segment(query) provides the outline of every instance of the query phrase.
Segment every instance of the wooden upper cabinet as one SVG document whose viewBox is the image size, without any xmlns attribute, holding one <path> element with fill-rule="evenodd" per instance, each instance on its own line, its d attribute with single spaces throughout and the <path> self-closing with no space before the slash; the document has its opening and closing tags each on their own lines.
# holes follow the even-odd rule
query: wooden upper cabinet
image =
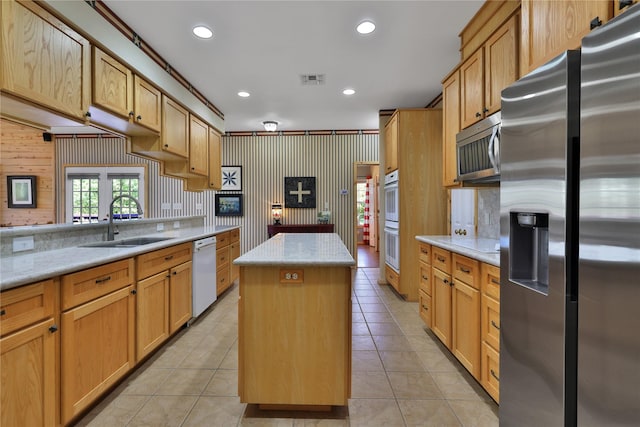
<svg viewBox="0 0 640 427">
<path fill-rule="evenodd" d="M 385 142 L 384 140 L 385 148 L 385 174 L 386 174 L 398 169 L 398 114 L 394 114 L 386 125 L 384 130 Z"/>
<path fill-rule="evenodd" d="M 92 102 L 93 104 L 106 109 L 121 116 L 126 117 L 133 113 L 133 74 L 130 69 L 121 63 L 94 46 L 93 49 L 93 91 Z"/>
<path fill-rule="evenodd" d="M 161 134 L 162 148 L 165 152 L 171 153 L 184 158 L 188 158 L 189 154 L 189 111 L 179 104 L 163 94 L 162 99 L 162 130 Z"/>
<path fill-rule="evenodd" d="M 463 63 L 460 69 L 461 91 L 461 108 L 460 112 L 461 116 L 461 127 L 465 128 L 473 124 L 482 118 L 484 114 L 484 61 L 483 48 L 480 48 L 470 57 Z"/>
<path fill-rule="evenodd" d="M 577 0 L 552 1 L 548 0 L 522 0 L 521 10 L 522 18 L 520 69 L 522 76 L 542 65 L 567 49 L 575 49 L 580 47 L 581 39 L 591 31 L 591 23 L 596 17 L 605 24 L 613 15 L 613 3 L 609 0 L 593 0 L 589 1 Z"/>
<path fill-rule="evenodd" d="M 209 188 L 217 190 L 221 188 L 222 184 L 221 171 L 222 154 L 221 149 L 221 136 L 214 128 L 209 128 Z"/>
<path fill-rule="evenodd" d="M 208 160 L 209 142 L 209 128 L 207 124 L 192 114 L 190 117 L 190 135 L 189 158 L 189 169 L 191 173 L 199 175 L 208 176 L 209 158 Z"/>
<path fill-rule="evenodd" d="M 483 110 L 486 116 L 495 113 L 501 109 L 501 91 L 519 78 L 519 54 L 518 43 L 519 15 L 514 15 L 500 28 L 489 38 L 484 47 L 485 80 L 484 101 Z"/>
<path fill-rule="evenodd" d="M 460 129 L 460 76 L 458 69 L 443 82 L 443 186 L 449 187 L 461 185 L 457 181 L 457 163 L 456 136 Z"/>
<path fill-rule="evenodd" d="M 518 65 L 518 14 L 510 18 L 489 37 L 485 44 L 464 62 L 460 68 L 461 92 L 461 127 L 466 128 L 493 113 L 501 109 L 501 91 L 519 78 Z"/>
<path fill-rule="evenodd" d="M 134 109 L 133 107 L 134 116 L 131 118 L 138 124 L 146 127 L 159 133 L 161 129 L 162 105 L 162 92 L 138 75 L 134 75 Z"/>
<path fill-rule="evenodd" d="M 83 121 L 90 102 L 90 76 L 91 54 L 89 41 L 77 33 L 33 2 L 4 1 L 0 2 L 1 19 L 2 23 L 0 33 L 3 52 L 0 58 L 0 86 L 3 93 L 10 94 L 35 105 L 45 107 L 79 121 Z M 44 117 L 46 112 L 26 110 L 27 116 L 22 118 L 17 110 L 17 117 L 36 122 L 46 122 L 52 117 Z M 3 97 L 2 112 L 13 116 L 12 100 Z M 44 123 L 52 125 L 60 123 Z"/>
</svg>

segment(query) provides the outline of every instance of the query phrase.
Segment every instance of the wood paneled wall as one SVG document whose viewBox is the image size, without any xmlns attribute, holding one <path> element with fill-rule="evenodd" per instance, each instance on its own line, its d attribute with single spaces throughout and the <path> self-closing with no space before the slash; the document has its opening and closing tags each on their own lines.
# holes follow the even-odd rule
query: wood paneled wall
<svg viewBox="0 0 640 427">
<path fill-rule="evenodd" d="M 0 144 L 0 196 L 2 203 L 0 210 L 0 226 L 12 226 L 56 223 L 55 209 L 55 174 L 54 141 L 47 142 L 43 140 L 43 131 L 3 119 L 0 122 L 1 133 Z M 7 177 L 11 175 L 21 175 L 36 176 L 36 208 L 8 208 Z"/>
</svg>

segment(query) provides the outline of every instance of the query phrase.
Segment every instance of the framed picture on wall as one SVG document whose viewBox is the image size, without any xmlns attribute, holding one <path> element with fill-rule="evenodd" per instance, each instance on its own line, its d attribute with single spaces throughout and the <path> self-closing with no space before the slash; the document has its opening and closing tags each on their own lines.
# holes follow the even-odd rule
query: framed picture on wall
<svg viewBox="0 0 640 427">
<path fill-rule="evenodd" d="M 235 166 L 221 166 L 222 182 L 221 191 L 242 191 L 242 166 L 237 165 Z"/>
<path fill-rule="evenodd" d="M 215 194 L 215 216 L 243 216 L 243 194 Z"/>
<path fill-rule="evenodd" d="M 36 208 L 36 176 L 7 176 L 7 184 L 8 208 Z"/>
</svg>

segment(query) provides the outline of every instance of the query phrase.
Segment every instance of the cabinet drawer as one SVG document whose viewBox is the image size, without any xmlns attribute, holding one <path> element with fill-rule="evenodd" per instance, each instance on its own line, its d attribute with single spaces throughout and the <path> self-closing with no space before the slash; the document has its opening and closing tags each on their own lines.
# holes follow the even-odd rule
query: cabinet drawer
<svg viewBox="0 0 640 427">
<path fill-rule="evenodd" d="M 57 279 L 50 279 L 29 285 L 7 290 L 0 295 L 0 333 L 2 336 L 39 321 L 54 316 L 55 303 L 57 292 Z"/>
<path fill-rule="evenodd" d="M 229 231 L 229 239 L 230 243 L 237 242 L 239 241 L 240 235 L 240 229 L 236 229 Z"/>
<path fill-rule="evenodd" d="M 421 317 L 425 323 L 427 327 L 431 328 L 432 301 L 431 297 L 421 290 L 420 289 L 418 293 L 419 307 L 419 313 Z"/>
<path fill-rule="evenodd" d="M 230 242 L 230 232 L 227 231 L 216 235 L 216 240 L 217 248 L 227 247 Z"/>
<path fill-rule="evenodd" d="M 419 263 L 420 276 L 419 289 L 426 293 L 428 295 L 432 295 L 431 276 L 430 278 L 431 272 L 431 267 L 427 265 L 422 262 Z"/>
<path fill-rule="evenodd" d="M 499 379 L 500 375 L 499 352 L 495 350 L 485 343 L 482 343 L 482 347 L 481 351 L 482 363 L 481 384 L 493 399 L 499 404 Z"/>
<path fill-rule="evenodd" d="M 453 267 L 453 274 L 454 281 L 459 280 L 472 287 L 479 290 L 480 286 L 479 282 L 480 268 L 480 262 L 476 260 L 462 256 L 457 254 L 453 254 L 453 259 L 452 263 Z"/>
<path fill-rule="evenodd" d="M 177 245 L 140 255 L 137 258 L 137 279 L 139 280 L 169 269 L 185 262 L 191 261 L 192 257 L 192 243 L 188 242 L 183 244 Z"/>
<path fill-rule="evenodd" d="M 223 248 L 218 248 L 216 251 L 216 265 L 218 269 L 229 264 L 229 247 L 225 247 Z"/>
<path fill-rule="evenodd" d="M 388 266 L 385 266 L 385 277 L 387 281 L 388 282 L 397 290 L 398 290 L 399 284 L 399 274 L 393 270 L 393 269 Z"/>
<path fill-rule="evenodd" d="M 432 246 L 432 266 L 446 273 L 451 273 L 451 254 L 449 251 L 442 249 L 438 247 Z"/>
<path fill-rule="evenodd" d="M 219 295 L 227 289 L 230 285 L 230 279 L 229 268 L 225 267 L 217 270 L 216 279 L 216 285 L 217 295 Z"/>
<path fill-rule="evenodd" d="M 424 243 L 419 243 L 419 260 L 424 263 L 430 265 L 431 263 L 431 245 Z"/>
<path fill-rule="evenodd" d="M 133 283 L 134 277 L 134 263 L 133 258 L 123 260 L 88 269 L 79 272 L 66 275 L 62 277 L 62 310 L 66 310 L 99 297 L 103 296 Z"/>
<path fill-rule="evenodd" d="M 482 319 L 481 336 L 481 340 L 486 342 L 496 350 L 499 350 L 500 340 L 500 310 L 499 303 L 493 299 L 482 294 L 481 303 L 481 315 Z"/>
<path fill-rule="evenodd" d="M 481 282 L 482 292 L 488 296 L 493 297 L 496 301 L 500 302 L 500 268 L 492 265 L 483 263 L 481 266 Z"/>
</svg>

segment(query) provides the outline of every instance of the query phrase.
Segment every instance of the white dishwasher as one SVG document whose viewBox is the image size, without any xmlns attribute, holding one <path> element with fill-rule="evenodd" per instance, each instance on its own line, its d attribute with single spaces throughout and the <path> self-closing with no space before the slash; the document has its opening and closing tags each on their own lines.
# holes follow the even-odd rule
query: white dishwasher
<svg viewBox="0 0 640 427">
<path fill-rule="evenodd" d="M 200 240 L 194 241 L 193 254 L 192 293 L 192 307 L 193 317 L 197 317 L 204 311 L 217 299 L 216 278 L 216 237 L 212 236 Z"/>
</svg>

